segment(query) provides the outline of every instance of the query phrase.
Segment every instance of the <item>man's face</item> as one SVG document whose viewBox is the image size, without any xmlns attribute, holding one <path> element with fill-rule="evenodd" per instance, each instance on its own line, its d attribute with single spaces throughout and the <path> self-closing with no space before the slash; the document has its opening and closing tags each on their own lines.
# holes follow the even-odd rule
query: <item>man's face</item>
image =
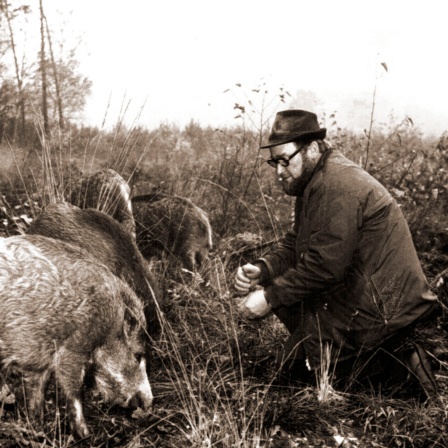
<svg viewBox="0 0 448 448">
<path fill-rule="evenodd" d="M 287 143 L 287 144 L 276 146 L 270 148 L 271 156 L 271 160 L 285 159 L 289 160 L 289 164 L 286 168 L 279 163 L 276 166 L 276 173 L 279 177 L 286 194 L 294 196 L 302 195 L 305 188 L 311 178 L 316 162 L 308 156 L 307 145 L 299 143 L 302 148 L 299 152 L 290 159 L 288 158 L 295 153 L 299 147 L 294 143 Z"/>
</svg>

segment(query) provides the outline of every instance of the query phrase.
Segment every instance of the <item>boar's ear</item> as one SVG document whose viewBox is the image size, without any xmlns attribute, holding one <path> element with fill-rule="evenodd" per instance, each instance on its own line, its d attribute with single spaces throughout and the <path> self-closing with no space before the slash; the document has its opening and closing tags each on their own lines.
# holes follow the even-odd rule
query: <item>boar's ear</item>
<svg viewBox="0 0 448 448">
<path fill-rule="evenodd" d="M 137 318 L 134 313 L 130 309 L 126 308 L 124 318 L 129 327 L 128 327 L 131 332 L 136 328 L 139 323 L 138 319 Z"/>
<path fill-rule="evenodd" d="M 146 324 L 144 320 L 143 305 L 140 299 L 136 295 L 127 285 L 123 285 L 123 288 L 121 292 L 121 298 L 124 305 L 124 320 L 129 326 L 128 328 L 132 331 L 138 326 L 145 328 Z"/>
</svg>

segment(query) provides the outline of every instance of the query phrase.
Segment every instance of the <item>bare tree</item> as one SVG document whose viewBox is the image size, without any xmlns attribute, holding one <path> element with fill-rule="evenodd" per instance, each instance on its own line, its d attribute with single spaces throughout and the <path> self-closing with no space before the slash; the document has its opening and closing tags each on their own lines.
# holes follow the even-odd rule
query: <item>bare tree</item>
<svg viewBox="0 0 448 448">
<path fill-rule="evenodd" d="M 41 40 L 40 63 L 41 76 L 42 88 L 42 108 L 44 131 L 45 135 L 47 135 L 49 131 L 48 107 L 47 92 L 47 78 L 45 58 L 45 29 L 44 25 L 45 19 L 42 0 L 39 0 L 40 16 L 40 22 Z"/>
<path fill-rule="evenodd" d="M 64 127 L 64 120 L 62 102 L 60 87 L 59 78 L 54 56 L 52 45 L 52 41 L 50 33 L 47 19 L 45 17 L 45 22 L 48 41 L 51 60 L 51 64 L 52 68 L 55 87 L 56 95 L 56 103 L 58 114 L 58 118 L 59 126 L 62 130 Z"/>
<path fill-rule="evenodd" d="M 65 128 L 68 122 L 76 119 L 83 108 L 91 89 L 92 82 L 79 72 L 79 62 L 76 56 L 76 48 L 63 52 L 61 38 L 54 34 L 50 21 L 46 19 L 44 0 L 39 0 L 39 7 L 32 11 L 29 6 L 18 1 L 19 5 L 9 0 L 0 0 L 0 19 L 2 23 L 0 38 L 0 65 L 2 80 L 0 84 L 2 104 L 0 106 L 1 136 L 7 136 L 11 140 L 20 139 L 23 144 L 34 128 L 27 124 L 37 109 L 42 117 L 42 131 L 47 135 L 52 122 L 57 122 L 60 128 Z M 25 38 L 31 22 L 20 23 L 20 13 L 30 13 L 35 19 L 40 20 L 40 29 L 34 25 L 31 35 L 40 32 L 40 49 L 32 53 L 38 57 L 33 57 L 30 64 L 25 65 L 26 46 L 21 46 L 21 32 Z M 61 47 L 61 55 L 58 54 L 57 45 Z M 1 57 L 5 55 L 12 57 Z"/>
<path fill-rule="evenodd" d="M 14 33 L 12 25 L 12 15 L 9 10 L 9 6 L 7 0 L 0 0 L 1 9 L 6 19 L 8 25 L 8 29 L 10 41 L 11 50 L 13 54 L 14 64 L 18 94 L 18 105 L 20 112 L 20 124 L 21 128 L 20 135 L 22 140 L 26 140 L 25 129 L 25 99 L 23 87 L 23 79 L 21 71 L 19 66 Z M 17 139 L 17 125 L 14 125 L 13 140 Z M 28 8 L 29 7 L 25 6 L 21 8 L 24 12 L 28 12 Z"/>
</svg>

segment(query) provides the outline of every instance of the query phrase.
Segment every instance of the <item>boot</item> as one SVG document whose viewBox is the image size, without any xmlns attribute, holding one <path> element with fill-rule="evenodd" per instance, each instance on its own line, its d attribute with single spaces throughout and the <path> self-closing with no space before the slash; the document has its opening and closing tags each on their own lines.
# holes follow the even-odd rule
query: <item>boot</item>
<svg viewBox="0 0 448 448">
<path fill-rule="evenodd" d="M 403 362 L 408 370 L 408 379 L 412 376 L 417 379 L 426 398 L 427 399 L 432 399 L 438 397 L 438 386 L 435 378 L 425 350 L 421 346 L 414 342 L 412 342 L 409 350 L 404 351 L 401 353 Z"/>
</svg>

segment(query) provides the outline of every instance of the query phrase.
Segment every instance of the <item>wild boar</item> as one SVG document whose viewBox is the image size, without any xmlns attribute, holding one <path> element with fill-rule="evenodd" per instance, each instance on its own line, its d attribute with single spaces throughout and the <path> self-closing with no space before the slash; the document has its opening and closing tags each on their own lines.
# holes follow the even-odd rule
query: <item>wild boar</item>
<svg viewBox="0 0 448 448">
<path fill-rule="evenodd" d="M 184 267 L 192 272 L 198 270 L 208 258 L 209 252 L 212 248 L 212 231 L 208 217 L 205 211 L 193 204 L 191 200 L 180 196 L 157 194 L 147 194 L 131 198 L 133 212 L 136 225 L 136 235 L 138 247 L 145 258 L 160 257 L 162 253 L 167 253 L 179 260 Z"/>
<path fill-rule="evenodd" d="M 93 208 L 103 212 L 111 216 L 117 221 L 123 225 L 128 232 L 135 238 L 135 227 L 130 198 L 130 188 L 127 182 L 117 172 L 112 169 L 103 169 L 89 176 L 83 177 L 71 192 L 69 200 L 70 203 L 83 209 Z"/>
<path fill-rule="evenodd" d="M 27 233 L 40 235 L 57 239 L 71 243 L 87 251 L 91 257 L 109 268 L 111 272 L 126 282 L 133 289 L 144 304 L 144 311 L 148 326 L 147 331 L 149 335 L 154 336 L 160 332 L 159 305 L 158 301 L 161 297 L 157 283 L 135 242 L 127 231 L 109 215 L 94 209 L 82 210 L 72 205 L 65 203 L 59 203 L 47 207 L 34 221 L 30 226 Z"/>
<path fill-rule="evenodd" d="M 85 420 L 81 398 L 81 392 L 87 368 L 92 367 L 98 390 L 107 401 L 127 407 L 140 406 L 145 409 L 151 408 L 153 398 L 146 371 L 142 340 L 145 326 L 145 320 L 142 303 L 127 284 L 111 273 L 109 269 L 91 258 L 90 254 L 76 246 L 58 240 L 37 235 L 23 235 L 0 239 L 0 357 L 2 371 L 8 376 L 12 373 L 23 374 L 29 411 L 36 416 L 43 409 L 45 392 L 50 377 L 53 373 L 67 401 L 67 409 L 71 430 L 78 437 L 88 437 L 89 431 Z"/>
</svg>

